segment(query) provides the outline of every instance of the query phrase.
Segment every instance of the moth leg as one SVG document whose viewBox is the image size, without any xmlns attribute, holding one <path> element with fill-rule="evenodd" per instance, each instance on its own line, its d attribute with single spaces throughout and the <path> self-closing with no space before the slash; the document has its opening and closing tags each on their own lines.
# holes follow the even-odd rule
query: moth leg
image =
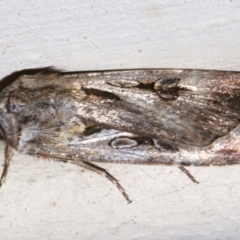
<svg viewBox="0 0 240 240">
<path fill-rule="evenodd" d="M 5 182 L 7 174 L 11 159 L 12 159 L 12 150 L 10 146 L 6 145 L 5 150 L 4 162 L 4 166 L 0 180 L 0 188 L 4 182 Z"/>
<path fill-rule="evenodd" d="M 84 162 L 84 161 L 76 163 L 77 162 L 71 162 L 70 160 L 70 163 L 77 164 L 79 166 L 92 171 L 97 173 L 105 177 L 113 183 L 119 190 L 128 202 L 129 203 L 131 203 L 132 202 L 122 186 L 120 184 L 117 179 L 116 179 L 109 173 L 104 169 L 98 166 L 88 162 Z"/>
<path fill-rule="evenodd" d="M 194 177 L 187 169 L 182 166 L 180 166 L 179 169 L 183 172 L 195 183 L 199 184 L 199 183 Z"/>
</svg>

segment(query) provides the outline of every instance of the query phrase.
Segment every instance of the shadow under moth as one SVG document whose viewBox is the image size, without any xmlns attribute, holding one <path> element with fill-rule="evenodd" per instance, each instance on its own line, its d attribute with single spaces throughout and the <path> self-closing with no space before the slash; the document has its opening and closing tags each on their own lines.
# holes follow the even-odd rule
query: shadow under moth
<svg viewBox="0 0 240 240">
<path fill-rule="evenodd" d="M 12 148 L 20 153 L 74 164 L 103 175 L 116 185 L 129 203 L 128 195 L 118 181 L 104 169 L 94 164 L 100 162 L 138 164 L 155 164 L 176 165 L 195 182 L 197 182 L 184 166 L 194 165 L 199 166 L 239 164 L 240 158 L 240 76 L 238 72 L 208 70 L 156 69 L 78 72 L 61 72 L 50 68 L 25 70 L 16 72 L 4 78 L 0 83 L 0 128 L 1 138 L 6 142 L 5 161 L 0 184 L 4 182 L 12 156 Z"/>
</svg>

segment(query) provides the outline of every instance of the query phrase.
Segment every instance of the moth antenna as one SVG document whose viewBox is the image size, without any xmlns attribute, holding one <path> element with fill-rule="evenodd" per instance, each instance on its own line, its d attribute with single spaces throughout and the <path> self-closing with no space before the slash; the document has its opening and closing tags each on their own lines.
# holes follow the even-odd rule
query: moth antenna
<svg viewBox="0 0 240 240">
<path fill-rule="evenodd" d="M 179 169 L 189 177 L 194 183 L 199 184 L 199 183 L 195 178 L 187 169 L 182 166 L 180 166 Z"/>
<path fill-rule="evenodd" d="M 129 203 L 131 203 L 132 202 L 129 197 L 128 195 L 117 179 L 115 178 L 109 173 L 104 169 L 94 164 L 87 162 L 75 162 L 69 161 L 69 163 L 75 164 L 86 169 L 90 170 L 99 174 L 105 177 L 113 183 L 119 190 L 127 201 Z"/>
<path fill-rule="evenodd" d="M 12 155 L 12 150 L 10 146 L 6 145 L 5 148 L 4 164 L 4 165 L 0 181 L 0 188 L 4 182 L 5 182 L 8 171 L 8 170 L 10 163 L 13 153 Z"/>
</svg>

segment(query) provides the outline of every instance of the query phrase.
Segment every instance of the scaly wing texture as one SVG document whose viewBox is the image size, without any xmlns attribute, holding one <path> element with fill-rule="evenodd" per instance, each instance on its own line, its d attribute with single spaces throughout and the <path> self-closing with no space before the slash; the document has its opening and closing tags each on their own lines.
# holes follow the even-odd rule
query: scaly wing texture
<svg viewBox="0 0 240 240">
<path fill-rule="evenodd" d="M 30 76 L 23 76 L 17 80 L 11 90 L 7 90 L 4 94 L 9 94 L 7 106 L 9 114 L 15 118 L 22 127 L 17 149 L 28 154 L 39 155 L 49 157 L 61 156 L 62 158 L 81 159 L 89 161 L 135 161 L 154 162 L 161 157 L 161 161 L 168 164 L 177 160 L 163 154 L 171 152 L 178 152 L 179 148 L 195 149 L 209 146 L 214 140 L 227 134 L 238 125 L 240 116 L 240 80 L 237 73 L 214 71 L 188 70 L 128 70 L 126 71 L 113 71 L 77 73 L 41 74 Z"/>
</svg>

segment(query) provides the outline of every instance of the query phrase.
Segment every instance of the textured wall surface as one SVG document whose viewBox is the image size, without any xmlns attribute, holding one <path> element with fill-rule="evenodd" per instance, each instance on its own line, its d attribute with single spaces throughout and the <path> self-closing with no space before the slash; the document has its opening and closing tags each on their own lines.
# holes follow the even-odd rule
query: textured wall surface
<svg viewBox="0 0 240 240">
<path fill-rule="evenodd" d="M 165 239 L 239 239 L 240 233 L 239 223 L 240 219 L 240 166 L 188 168 L 201 184 L 195 186 L 177 167 L 155 166 L 141 166 L 101 164 L 119 180 L 133 200 L 133 204 L 128 204 L 115 187 L 107 180 L 91 172 L 83 171 L 75 166 L 15 154 L 10 169 L 6 184 L 0 189 L 0 238 L 5 240 L 26 239 L 30 240 L 55 239 Z M 196 1 L 192 0 L 160 1 L 153 0 L 145 1 L 111 1 L 55 0 L 41 1 L 12 1 L 1 0 L 0 5 L 1 12 L 0 17 L 0 78 L 14 71 L 29 68 L 52 66 L 67 70 L 82 70 L 144 68 L 186 68 L 240 70 L 240 2 L 235 0 L 229 1 Z M 3 157 L 3 143 L 0 151 Z"/>
</svg>

